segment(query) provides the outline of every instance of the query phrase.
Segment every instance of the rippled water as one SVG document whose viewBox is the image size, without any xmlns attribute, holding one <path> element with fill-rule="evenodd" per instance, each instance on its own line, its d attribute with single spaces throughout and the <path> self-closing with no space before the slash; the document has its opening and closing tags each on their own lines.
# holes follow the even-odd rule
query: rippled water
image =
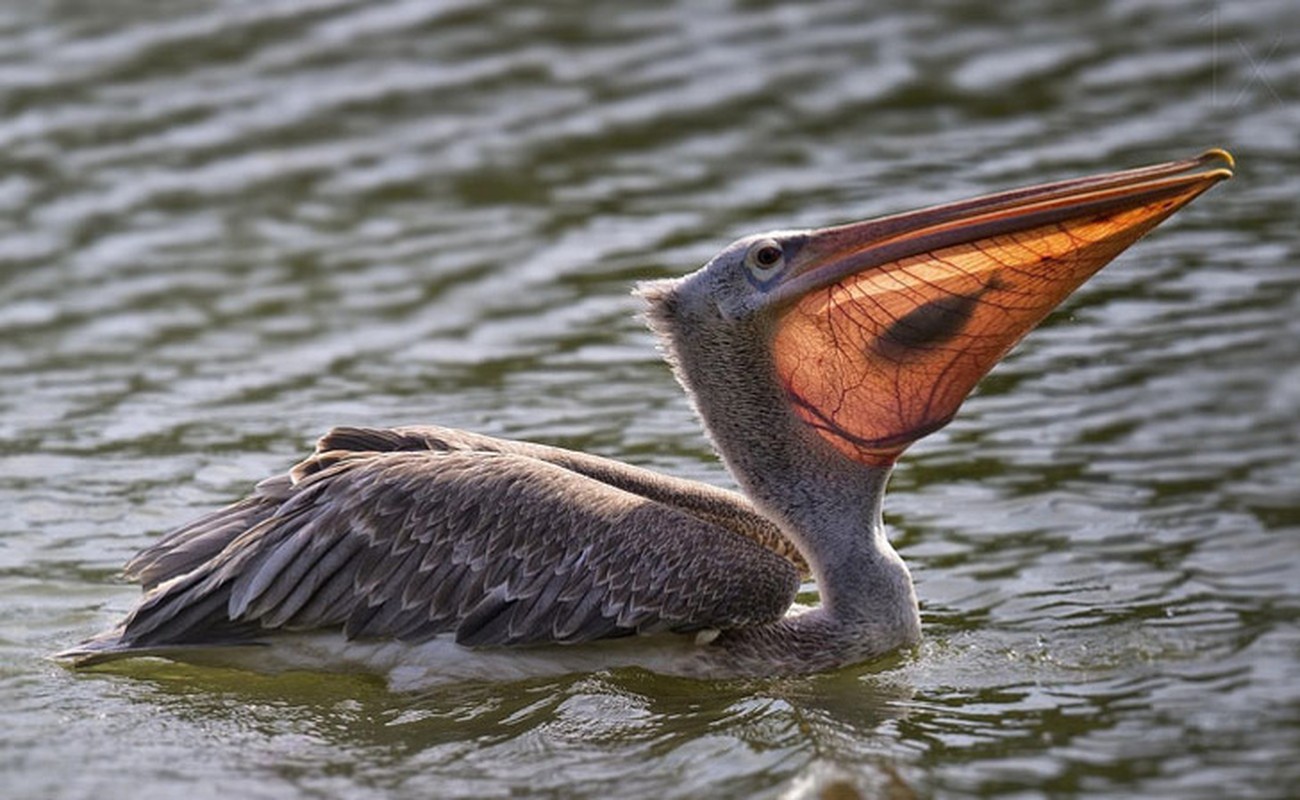
<svg viewBox="0 0 1300 800">
<path fill-rule="evenodd" d="M 553 4 L 548 11 L 504 2 L 225 1 L 160 3 L 9 3 L 0 7 L 0 517 L 0 793 L 9 798 L 170 797 L 808 796 L 839 790 L 889 798 L 983 796 L 1293 797 L 1300 782 L 1300 187 L 1300 47 L 1289 2 L 1177 4 L 1128 0 L 1081 8 L 1056 0 L 991 8 L 958 2 L 864 13 L 856 3 Z M 168 527 L 225 502 L 291 462 L 330 424 L 433 422 L 578 447 L 690 477 L 728 483 L 634 313 L 631 282 L 690 270 L 735 236 L 767 228 L 827 224 L 1018 184 L 1189 155 L 1214 144 L 1235 150 L 1241 170 L 1096 279 L 998 369 L 952 426 L 916 447 L 897 472 L 886 513 L 921 594 L 927 641 L 915 655 L 805 680 L 704 684 L 627 671 L 400 696 L 367 679 L 330 676 L 265 677 L 157 663 L 91 675 L 70 674 L 43 659 L 120 615 L 137 591 L 112 580 L 122 561 Z"/>
</svg>

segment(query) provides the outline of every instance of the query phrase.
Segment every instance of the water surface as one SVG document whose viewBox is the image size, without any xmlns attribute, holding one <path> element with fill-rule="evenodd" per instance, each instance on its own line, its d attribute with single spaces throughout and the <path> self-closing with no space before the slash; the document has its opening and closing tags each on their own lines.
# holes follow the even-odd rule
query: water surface
<svg viewBox="0 0 1300 800">
<path fill-rule="evenodd" d="M 9 798 L 152 797 L 799 797 L 842 788 L 877 797 L 1291 797 L 1300 777 L 1300 244 L 1295 232 L 1300 181 L 1300 48 L 1289 3 L 1040 2 L 997 10 L 964 2 L 863 12 L 856 3 L 554 4 L 546 11 L 501 1 L 367 3 L 360 0 L 192 1 L 173 3 L 12 3 L 0 8 L 0 690 L 0 790 Z M 1210 145 L 1232 148 L 1241 170 L 1097 277 L 995 371 L 952 426 L 918 445 L 898 468 L 885 511 L 898 549 L 913 566 L 927 632 L 923 647 L 899 658 L 808 679 L 701 684 L 624 671 L 397 696 L 369 678 L 254 675 L 153 662 L 91 675 L 67 673 L 43 657 L 103 627 L 129 606 L 137 590 L 113 579 L 123 561 L 169 527 L 239 496 L 261 477 L 287 467 L 330 425 L 432 422 L 575 447 L 730 486 L 639 322 L 630 284 L 691 270 L 736 236 L 768 228 L 829 224 L 1034 181 L 1188 156 Z"/>
</svg>

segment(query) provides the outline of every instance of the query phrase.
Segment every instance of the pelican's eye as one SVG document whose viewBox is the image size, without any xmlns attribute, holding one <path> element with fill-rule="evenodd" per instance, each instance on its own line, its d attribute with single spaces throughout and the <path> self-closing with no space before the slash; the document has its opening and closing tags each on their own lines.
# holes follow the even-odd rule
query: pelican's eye
<svg viewBox="0 0 1300 800">
<path fill-rule="evenodd" d="M 785 256 L 784 249 L 774 240 L 766 239 L 755 243 L 748 251 L 745 258 L 745 264 L 751 281 L 760 288 L 767 288 L 771 281 L 782 273 L 785 267 Z"/>
</svg>

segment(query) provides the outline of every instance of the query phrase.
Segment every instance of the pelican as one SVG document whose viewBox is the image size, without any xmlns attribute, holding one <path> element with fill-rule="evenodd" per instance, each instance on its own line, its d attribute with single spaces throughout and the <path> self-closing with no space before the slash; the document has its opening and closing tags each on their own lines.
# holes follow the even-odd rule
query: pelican
<svg viewBox="0 0 1300 800">
<path fill-rule="evenodd" d="M 56 656 L 77 667 L 138 655 L 263 668 L 345 669 L 380 673 L 399 689 L 464 678 L 498 679 L 638 665 L 662 673 L 701 677 L 798 675 L 864 662 L 918 643 L 922 627 L 911 575 L 885 534 L 880 505 L 893 464 L 910 444 L 945 425 L 982 376 L 1069 294 L 1136 240 L 1222 179 L 1232 177 L 1230 154 L 1213 149 L 1196 158 L 1029 187 L 896 215 L 820 229 L 781 231 L 741 238 L 689 276 L 639 284 L 649 326 L 741 493 L 663 475 L 588 454 L 439 427 L 334 428 L 288 473 L 263 480 L 246 498 L 171 532 L 127 563 L 124 577 L 142 584 L 143 595 L 118 625 Z M 820 601 L 812 608 L 792 610 L 801 579 L 812 576 Z"/>
</svg>

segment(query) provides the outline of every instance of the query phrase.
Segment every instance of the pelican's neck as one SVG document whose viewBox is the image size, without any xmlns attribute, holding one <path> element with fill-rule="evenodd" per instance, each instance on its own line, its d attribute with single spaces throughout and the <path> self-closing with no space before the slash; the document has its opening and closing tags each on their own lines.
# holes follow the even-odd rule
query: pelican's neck
<svg viewBox="0 0 1300 800">
<path fill-rule="evenodd" d="M 891 469 L 860 464 L 840 454 L 794 414 L 775 374 L 767 332 L 720 325 L 713 330 L 691 330 L 699 326 L 682 320 L 671 301 L 652 313 L 652 323 L 661 336 L 669 359 L 730 471 L 759 510 L 776 522 L 807 559 L 817 582 L 822 604 L 820 615 L 837 625 L 855 628 L 867 624 L 880 639 L 898 639 L 891 648 L 915 639 L 919 633 L 916 601 L 909 572 L 886 538 L 881 515 L 882 499 Z"/>
<path fill-rule="evenodd" d="M 790 537 L 808 561 L 818 585 L 823 610 L 841 621 L 869 618 L 887 609 L 901 613 L 914 613 L 915 601 L 907 569 L 887 539 L 882 518 L 882 503 L 891 468 L 862 465 L 840 455 L 790 412 L 787 398 L 761 370 L 752 371 L 742 385 L 713 385 L 721 371 L 705 369 L 702 375 L 686 378 L 698 411 L 721 456 L 747 496 Z"/>
</svg>

